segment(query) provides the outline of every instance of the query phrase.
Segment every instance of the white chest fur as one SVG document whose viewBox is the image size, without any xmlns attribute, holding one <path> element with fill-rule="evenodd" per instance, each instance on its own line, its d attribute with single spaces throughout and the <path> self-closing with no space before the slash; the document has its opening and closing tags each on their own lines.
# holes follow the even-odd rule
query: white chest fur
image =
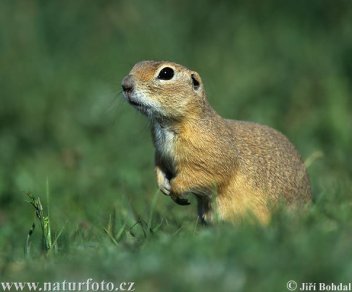
<svg viewBox="0 0 352 292">
<path fill-rule="evenodd" d="M 167 126 L 161 126 L 158 122 L 154 122 L 153 128 L 154 140 L 156 150 L 159 154 L 160 155 L 165 157 L 172 158 L 174 153 L 175 136 L 175 132 Z"/>
</svg>

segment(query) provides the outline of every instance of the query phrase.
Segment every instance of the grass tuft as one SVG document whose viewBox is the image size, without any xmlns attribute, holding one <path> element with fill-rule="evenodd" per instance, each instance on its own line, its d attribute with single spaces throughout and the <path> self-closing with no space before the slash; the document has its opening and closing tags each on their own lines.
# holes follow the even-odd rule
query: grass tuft
<svg viewBox="0 0 352 292">
<path fill-rule="evenodd" d="M 53 242 L 52 238 L 51 227 L 49 215 L 44 215 L 43 207 L 40 198 L 34 196 L 29 193 L 26 193 L 29 199 L 28 203 L 30 203 L 34 209 L 36 218 L 39 222 L 41 227 L 42 241 L 42 247 L 41 249 L 43 253 L 47 255 L 53 250 L 57 251 L 57 238 L 62 234 L 63 228 L 59 233 L 57 237 L 56 237 Z M 30 257 L 31 238 L 35 230 L 35 222 L 33 222 L 32 226 L 28 233 L 26 242 L 25 247 L 25 253 L 27 257 Z"/>
</svg>

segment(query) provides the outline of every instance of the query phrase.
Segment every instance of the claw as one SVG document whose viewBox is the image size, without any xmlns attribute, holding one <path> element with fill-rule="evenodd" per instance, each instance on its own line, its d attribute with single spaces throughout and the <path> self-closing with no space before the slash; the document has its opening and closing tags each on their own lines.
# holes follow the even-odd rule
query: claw
<svg viewBox="0 0 352 292">
<path fill-rule="evenodd" d="M 164 195 L 169 196 L 171 192 L 171 188 L 170 184 L 168 180 L 164 180 L 164 183 L 160 186 L 160 190 Z"/>
<path fill-rule="evenodd" d="M 161 189 L 160 187 L 160 190 L 164 195 L 169 196 L 170 194 L 170 190 L 162 187 Z"/>
</svg>

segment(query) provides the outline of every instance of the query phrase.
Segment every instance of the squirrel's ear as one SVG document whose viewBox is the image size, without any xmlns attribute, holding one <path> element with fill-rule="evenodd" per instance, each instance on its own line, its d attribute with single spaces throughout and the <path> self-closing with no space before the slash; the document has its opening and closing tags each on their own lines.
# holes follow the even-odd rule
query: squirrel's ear
<svg viewBox="0 0 352 292">
<path fill-rule="evenodd" d="M 201 80 L 199 74 L 195 72 L 194 71 L 191 75 L 193 89 L 196 90 L 198 90 L 199 89 L 201 84 Z"/>
</svg>

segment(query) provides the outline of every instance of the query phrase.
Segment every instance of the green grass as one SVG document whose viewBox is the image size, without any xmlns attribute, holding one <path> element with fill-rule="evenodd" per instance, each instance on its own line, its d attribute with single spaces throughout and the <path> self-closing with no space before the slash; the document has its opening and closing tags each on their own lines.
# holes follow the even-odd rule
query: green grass
<svg viewBox="0 0 352 292">
<path fill-rule="evenodd" d="M 182 1 L 150 2 L 138 1 L 2 1 L 0 8 L 0 281 L 84 281 L 89 278 L 114 282 L 133 281 L 137 291 L 286 291 L 286 281 L 309 282 L 349 282 L 352 269 L 351 239 L 352 205 L 352 162 L 350 156 L 352 125 L 352 37 L 352 5 L 350 1 L 252 1 L 242 2 Z M 307 162 L 313 188 L 314 202 L 308 209 L 292 214 L 282 207 L 275 211 L 273 221 L 266 227 L 245 222 L 239 224 L 219 223 L 209 227 L 197 225 L 195 199 L 186 207 L 178 206 L 157 191 L 153 170 L 153 149 L 146 119 L 122 101 L 119 83 L 134 63 L 144 59 L 168 59 L 185 65 L 199 72 L 205 84 L 210 102 L 223 117 L 261 122 L 280 130 L 291 139 Z M 28 203 L 27 193 L 31 193 L 34 206 Z M 37 225 L 26 241 L 33 222 Z"/>
<path fill-rule="evenodd" d="M 40 250 L 40 232 L 36 232 L 37 242 L 33 233 L 33 249 L 37 245 L 37 254 L 33 253 L 31 259 L 25 259 L 21 255 L 11 256 L 11 261 L 4 265 L 3 276 L 6 280 L 39 281 L 83 280 L 91 277 L 98 281 L 132 281 L 136 283 L 136 289 L 144 291 L 184 290 L 197 291 L 201 287 L 206 291 L 217 289 L 221 291 L 256 291 L 259 285 L 263 291 L 285 291 L 287 281 L 293 279 L 299 282 L 349 282 L 352 267 L 350 246 L 351 240 L 351 203 L 345 196 L 321 196 L 314 206 L 295 214 L 289 213 L 283 209 L 277 210 L 272 223 L 265 227 L 247 223 L 236 225 L 222 223 L 209 227 L 200 227 L 192 217 L 180 215 L 176 218 L 164 213 L 165 205 L 160 202 L 165 196 L 159 198 L 154 210 L 146 210 L 154 214 L 153 218 L 130 214 L 131 210 L 125 206 L 113 210 L 105 224 L 94 226 L 86 222 L 75 227 L 67 225 L 59 241 L 58 253 L 47 255 Z"/>
</svg>

